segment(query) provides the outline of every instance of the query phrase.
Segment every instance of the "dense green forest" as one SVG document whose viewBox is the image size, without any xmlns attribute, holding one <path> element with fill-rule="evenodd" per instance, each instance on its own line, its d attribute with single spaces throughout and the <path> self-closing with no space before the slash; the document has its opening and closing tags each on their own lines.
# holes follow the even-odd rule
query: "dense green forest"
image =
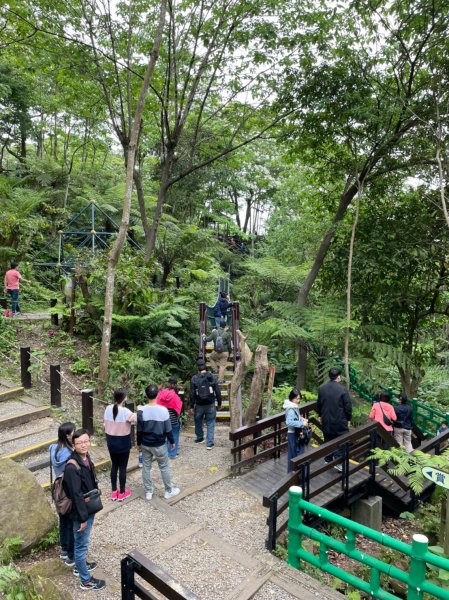
<svg viewBox="0 0 449 600">
<path fill-rule="evenodd" d="M 447 370 L 449 297 L 447 287 L 449 222 L 444 191 L 448 174 L 449 46 L 447 3 L 441 0 L 373 0 L 365 1 L 277 0 L 131 0 L 112 2 L 89 0 L 6 0 L 0 9 L 0 202 L 0 262 L 4 270 L 11 259 L 20 259 L 23 272 L 35 282 L 22 292 L 30 301 L 45 298 L 70 272 L 57 267 L 60 235 L 72 218 L 93 202 L 121 226 L 109 231 L 109 248 L 78 248 L 76 237 L 64 248 L 78 278 L 85 282 L 76 299 L 80 313 L 75 333 L 89 339 L 99 358 L 98 379 L 114 383 L 124 372 L 133 386 L 174 372 L 184 378 L 194 368 L 198 341 L 198 302 L 215 302 L 219 277 L 231 277 L 231 298 L 240 302 L 241 326 L 252 348 L 261 343 L 269 345 L 269 361 L 277 367 L 276 384 L 290 383 L 313 391 L 337 356 L 357 367 L 374 384 L 389 385 L 449 410 Z M 98 230 L 109 227 L 106 218 L 98 223 Z M 130 235 L 140 249 L 127 242 Z"/>
</svg>

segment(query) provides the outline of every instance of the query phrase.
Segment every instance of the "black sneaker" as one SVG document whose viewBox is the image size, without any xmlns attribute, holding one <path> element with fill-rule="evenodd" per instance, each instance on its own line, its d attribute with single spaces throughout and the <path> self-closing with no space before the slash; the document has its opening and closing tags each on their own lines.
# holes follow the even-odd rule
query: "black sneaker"
<svg viewBox="0 0 449 600">
<path fill-rule="evenodd" d="M 97 567 L 97 563 L 95 562 L 87 562 L 86 565 L 89 572 L 90 572 L 96 569 Z M 76 568 L 73 570 L 73 574 L 77 576 L 79 576 L 79 573 L 77 569 Z"/>
<path fill-rule="evenodd" d="M 80 587 L 80 589 L 85 590 L 98 590 L 102 589 L 106 587 L 106 583 L 104 580 L 92 578 L 89 581 L 85 582 L 81 582 Z"/>
<path fill-rule="evenodd" d="M 75 563 L 74 559 L 70 559 L 68 556 L 64 562 L 64 564 L 68 567 L 72 567 L 76 564 Z"/>
<path fill-rule="evenodd" d="M 207 446 L 207 450 L 210 450 L 214 448 L 215 444 L 213 443 L 208 445 Z"/>
<path fill-rule="evenodd" d="M 200 438 L 202 439 L 195 439 L 195 441 L 194 442 L 198 444 L 198 443 L 202 443 L 204 442 L 204 438 Z"/>
</svg>

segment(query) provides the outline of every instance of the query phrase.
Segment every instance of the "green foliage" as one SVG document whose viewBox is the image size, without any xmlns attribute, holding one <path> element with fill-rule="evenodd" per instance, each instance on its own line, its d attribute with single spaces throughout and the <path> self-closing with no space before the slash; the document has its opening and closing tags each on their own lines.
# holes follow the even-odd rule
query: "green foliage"
<svg viewBox="0 0 449 600">
<path fill-rule="evenodd" d="M 0 592 L 6 600 L 44 600 L 43 596 L 37 592 L 31 577 L 13 565 L 3 566 L 0 565 Z"/>
<path fill-rule="evenodd" d="M 59 526 L 55 526 L 45 537 L 41 539 L 37 545 L 33 550 L 33 553 L 38 553 L 38 552 L 46 550 L 51 547 L 60 543 Z"/>
<path fill-rule="evenodd" d="M 445 569 L 440 568 L 432 565 L 428 565 L 431 571 L 431 576 L 429 579 L 430 582 L 444 589 L 449 589 L 449 572 Z M 429 551 L 430 551 L 437 555 L 447 559 L 449 558 L 445 553 L 443 548 L 440 546 L 429 546 Z"/>
<path fill-rule="evenodd" d="M 9 319 L 0 316 L 0 351 L 8 355 L 13 352 L 17 352 L 16 351 L 18 347 L 17 336 L 17 331 L 13 324 L 11 323 Z"/>
<path fill-rule="evenodd" d="M 11 538 L 6 538 L 2 543 L 0 547 L 0 565 L 7 565 L 12 562 L 15 557 L 19 555 L 23 541 L 20 537 L 13 537 Z"/>
<path fill-rule="evenodd" d="M 71 372 L 76 375 L 82 375 L 88 373 L 90 373 L 92 370 L 91 366 L 88 360 L 84 358 L 80 358 L 70 366 L 70 368 Z"/>
<path fill-rule="evenodd" d="M 391 462 L 396 466 L 387 469 L 391 474 L 397 476 L 407 476 L 411 488 L 414 492 L 419 494 L 423 488 L 424 477 L 422 473 L 422 468 L 428 466 L 445 471 L 447 471 L 447 463 L 449 456 L 449 448 L 444 451 L 441 455 L 435 456 L 429 455 L 416 449 L 413 454 L 410 454 L 401 447 L 388 450 L 377 448 L 372 451 L 372 455 L 378 462 L 379 466 L 384 466 Z"/>
</svg>

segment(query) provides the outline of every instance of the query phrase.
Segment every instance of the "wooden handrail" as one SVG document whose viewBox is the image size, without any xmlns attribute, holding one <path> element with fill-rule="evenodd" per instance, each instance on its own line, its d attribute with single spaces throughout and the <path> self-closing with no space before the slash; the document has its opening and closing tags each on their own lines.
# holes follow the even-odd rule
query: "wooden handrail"
<svg viewBox="0 0 449 600">
<path fill-rule="evenodd" d="M 142 579 L 148 583 L 167 600 L 199 600 L 201 599 L 160 568 L 157 564 L 150 560 L 140 552 L 138 550 L 134 550 L 121 560 L 121 576 L 122 600 L 131 600 L 135 598 L 135 595 L 145 600 L 153 600 L 155 597 L 153 593 L 145 588 L 142 584 L 135 580 L 136 572 Z"/>
</svg>

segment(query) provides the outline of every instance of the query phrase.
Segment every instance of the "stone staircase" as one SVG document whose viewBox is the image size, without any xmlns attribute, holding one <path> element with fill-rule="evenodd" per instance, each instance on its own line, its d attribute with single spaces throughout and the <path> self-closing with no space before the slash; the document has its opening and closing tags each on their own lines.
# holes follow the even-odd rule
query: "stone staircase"
<svg viewBox="0 0 449 600">
<path fill-rule="evenodd" d="M 57 441 L 58 426 L 67 418 L 58 416 L 57 411 L 30 396 L 23 387 L 11 385 L 7 382 L 0 381 L 0 460 L 8 458 L 22 464 L 35 474 L 37 481 L 45 488 L 49 488 L 50 484 L 49 455 L 49 446 Z M 91 452 L 94 462 L 98 468 L 109 464 L 107 453 L 103 448 L 93 446 Z"/>
</svg>

